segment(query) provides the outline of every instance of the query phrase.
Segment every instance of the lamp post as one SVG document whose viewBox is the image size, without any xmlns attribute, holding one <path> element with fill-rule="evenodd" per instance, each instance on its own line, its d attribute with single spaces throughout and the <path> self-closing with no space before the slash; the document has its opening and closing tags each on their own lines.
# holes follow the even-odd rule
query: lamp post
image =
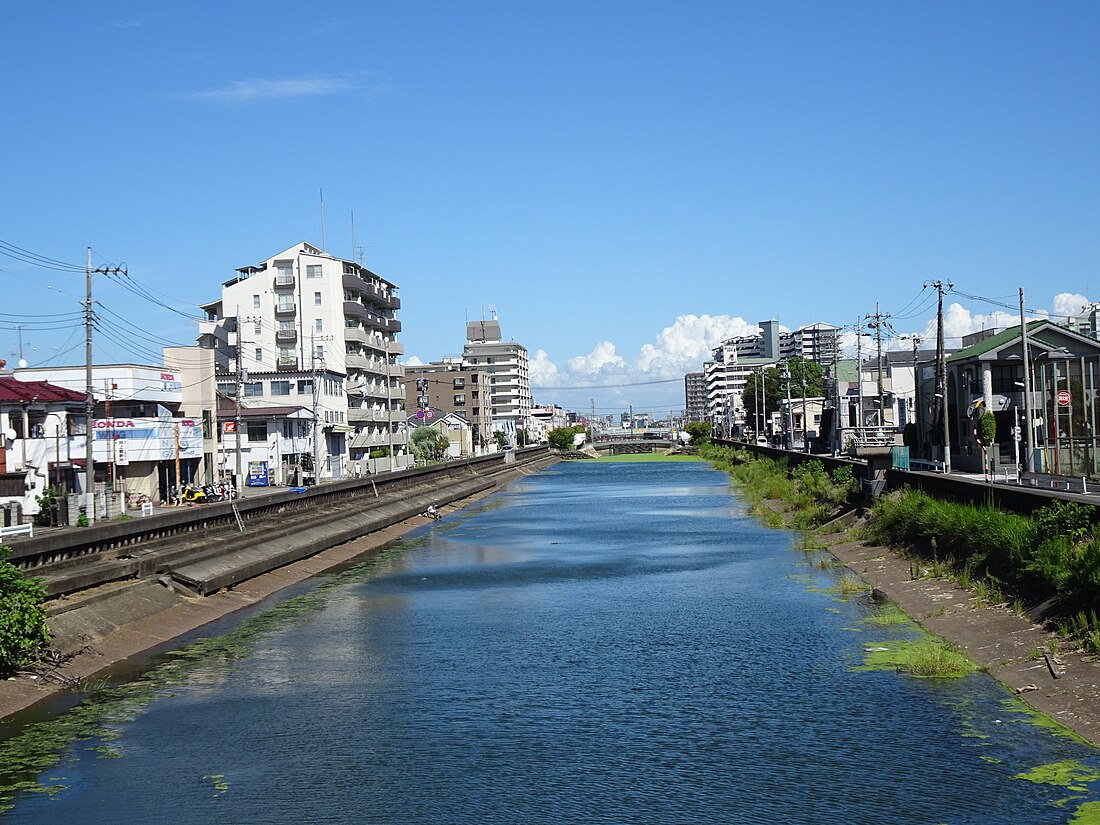
<svg viewBox="0 0 1100 825">
<path fill-rule="evenodd" d="M 46 421 L 51 417 L 56 416 L 57 422 L 54 435 L 55 439 L 55 462 L 54 462 L 57 486 L 60 488 L 61 471 L 60 468 L 60 435 L 61 427 L 64 422 L 64 420 L 59 412 L 50 412 L 46 414 Z"/>
</svg>

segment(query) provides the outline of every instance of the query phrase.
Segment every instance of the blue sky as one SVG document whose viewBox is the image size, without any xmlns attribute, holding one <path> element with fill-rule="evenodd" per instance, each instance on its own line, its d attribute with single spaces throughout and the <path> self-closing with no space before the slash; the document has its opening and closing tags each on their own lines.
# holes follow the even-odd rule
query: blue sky
<svg viewBox="0 0 1100 825">
<path fill-rule="evenodd" d="M 425 361 L 461 352 L 465 322 L 496 307 L 505 332 L 532 352 L 536 401 L 610 413 L 630 405 L 659 411 L 682 406 L 682 383 L 662 383 L 699 367 L 711 346 L 770 317 L 791 328 L 818 321 L 850 325 L 880 304 L 899 333 L 925 331 L 934 311 L 926 280 L 950 279 L 965 293 L 1014 303 L 1021 285 L 1034 309 L 1065 313 L 1100 295 L 1100 95 L 1100 4 L 1092 3 L 419 3 L 18 4 L 4 11 L 1 241 L 80 266 L 90 244 L 96 265 L 126 263 L 134 282 L 183 310 L 216 297 L 231 271 L 303 240 L 321 244 L 319 190 L 324 189 L 325 246 L 336 255 L 352 257 L 351 213 L 366 265 L 400 286 L 406 355 Z M 20 322 L 28 362 L 80 363 L 82 335 L 67 316 L 49 324 L 27 316 L 79 312 L 83 278 L 0 256 L 0 358 L 16 350 Z M 97 361 L 151 361 L 159 339 L 189 344 L 195 326 L 100 277 L 95 292 L 116 325 L 96 346 Z M 1006 322 L 997 305 L 950 295 L 949 335 Z"/>
</svg>

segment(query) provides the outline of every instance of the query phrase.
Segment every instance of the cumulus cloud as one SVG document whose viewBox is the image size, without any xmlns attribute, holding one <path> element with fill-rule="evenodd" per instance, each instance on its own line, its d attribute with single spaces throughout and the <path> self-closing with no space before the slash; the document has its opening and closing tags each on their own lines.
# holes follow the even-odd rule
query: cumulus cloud
<svg viewBox="0 0 1100 825">
<path fill-rule="evenodd" d="M 414 355 L 407 357 L 403 362 L 403 366 L 420 366 L 425 363 L 418 357 Z"/>
<path fill-rule="evenodd" d="M 539 348 L 529 359 L 529 372 L 531 384 L 540 387 L 551 387 L 563 385 L 562 376 L 556 364 L 551 361 L 547 353 Z"/>
<path fill-rule="evenodd" d="M 1082 314 L 1085 308 L 1089 306 L 1091 302 L 1083 295 L 1076 293 L 1061 293 L 1054 296 L 1052 303 L 1053 315 L 1058 316 L 1070 316 Z"/>
</svg>

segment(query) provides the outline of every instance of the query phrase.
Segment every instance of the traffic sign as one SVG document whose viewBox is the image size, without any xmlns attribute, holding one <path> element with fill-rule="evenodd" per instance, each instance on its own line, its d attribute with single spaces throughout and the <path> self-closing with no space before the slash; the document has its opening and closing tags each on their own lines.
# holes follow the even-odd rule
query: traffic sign
<svg viewBox="0 0 1100 825">
<path fill-rule="evenodd" d="M 425 415 L 425 410 L 421 409 L 417 411 L 416 416 L 419 419 L 423 419 Z"/>
<path fill-rule="evenodd" d="M 1071 393 L 1067 390 L 1059 390 L 1057 393 L 1057 404 L 1060 406 L 1069 406 L 1071 402 Z"/>
</svg>

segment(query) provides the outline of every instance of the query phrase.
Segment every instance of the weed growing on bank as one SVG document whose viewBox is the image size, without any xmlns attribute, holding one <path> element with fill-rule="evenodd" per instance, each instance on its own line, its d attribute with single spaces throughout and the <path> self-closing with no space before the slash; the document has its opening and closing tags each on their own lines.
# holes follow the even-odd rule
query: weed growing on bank
<svg viewBox="0 0 1100 825">
<path fill-rule="evenodd" d="M 1001 510 L 991 505 L 976 505 L 940 500 L 920 491 L 904 489 L 877 499 L 865 532 L 868 540 L 881 544 L 916 548 L 931 555 L 928 572 L 950 576 L 984 602 L 1006 603 L 1006 591 L 1036 598 L 1058 597 L 1063 613 L 1058 630 L 1088 650 L 1100 653 L 1100 531 L 1091 522 L 1092 508 L 1073 502 L 1054 501 L 1029 517 Z M 1023 607 L 1016 598 L 1017 609 Z"/>
<path fill-rule="evenodd" d="M 5 560 L 10 548 L 0 546 L 0 676 L 7 676 L 35 661 L 39 651 L 49 643 L 51 637 L 46 625 L 46 615 L 42 603 L 47 592 L 40 580 L 27 578 L 19 568 Z"/>
<path fill-rule="evenodd" d="M 700 446 L 699 455 L 731 476 L 750 505 L 751 511 L 770 526 L 779 527 L 791 526 L 801 530 L 810 530 L 824 523 L 859 493 L 859 484 L 849 467 L 839 467 L 830 474 L 819 460 L 806 461 L 789 471 L 786 461 L 757 456 L 747 451 L 709 444 Z"/>
</svg>

